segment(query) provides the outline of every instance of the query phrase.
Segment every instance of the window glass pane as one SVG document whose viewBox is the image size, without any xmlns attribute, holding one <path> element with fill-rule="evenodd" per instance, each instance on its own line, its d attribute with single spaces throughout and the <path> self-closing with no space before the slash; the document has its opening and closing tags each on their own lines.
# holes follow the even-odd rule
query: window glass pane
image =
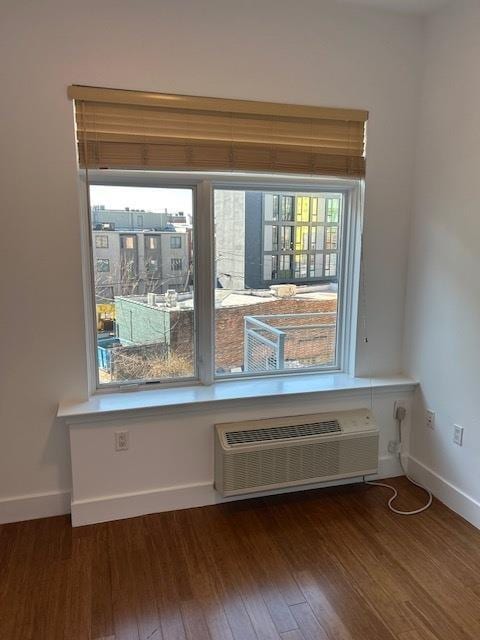
<svg viewBox="0 0 480 640">
<path fill-rule="evenodd" d="M 337 270 L 336 272 L 337 266 L 337 253 L 330 253 L 325 255 L 325 276 L 336 276 Z"/>
<path fill-rule="evenodd" d="M 97 232 L 93 231 L 95 238 L 95 244 L 96 248 L 108 248 L 108 236 L 103 234 L 98 234 Z"/>
<path fill-rule="evenodd" d="M 281 251 L 288 251 L 293 250 L 293 242 L 292 235 L 293 227 L 284 225 L 281 228 Z"/>
<path fill-rule="evenodd" d="M 308 249 L 309 226 L 297 226 L 295 232 L 295 251 L 302 251 Z"/>
<path fill-rule="evenodd" d="M 273 220 L 279 220 L 279 196 L 277 195 L 273 195 Z"/>
<path fill-rule="evenodd" d="M 266 224 L 264 227 L 264 250 L 269 252 L 278 250 L 278 226 Z"/>
<path fill-rule="evenodd" d="M 281 220 L 286 221 L 293 221 L 293 198 L 290 196 L 281 196 L 280 200 L 281 206 Z"/>
<path fill-rule="evenodd" d="M 193 199 L 192 189 L 132 187 L 93 185 L 90 189 L 92 234 L 96 238 L 103 236 L 107 241 L 95 239 L 94 247 L 95 278 L 98 376 L 101 383 L 164 381 L 195 376 L 192 231 Z"/>
<path fill-rule="evenodd" d="M 314 269 L 315 269 L 314 273 L 315 277 L 320 278 L 324 276 L 323 269 L 323 257 L 324 259 L 323 253 L 317 253 L 313 256 L 311 256 L 311 261 L 314 262 Z"/>
<path fill-rule="evenodd" d="M 158 270 L 158 259 L 154 258 L 150 258 L 146 263 L 146 268 L 149 273 L 150 273 L 154 272 Z"/>
<path fill-rule="evenodd" d="M 325 211 L 326 201 L 325 197 L 319 197 L 317 200 L 317 219 L 316 221 L 320 223 L 324 223 L 325 219 Z"/>
<path fill-rule="evenodd" d="M 278 278 L 290 278 L 292 275 L 292 255 L 281 255 L 280 258 L 279 271 Z"/>
<path fill-rule="evenodd" d="M 324 226 L 312 226 L 310 232 L 311 232 L 310 241 L 310 250 L 321 251 L 324 247 Z"/>
<path fill-rule="evenodd" d="M 264 219 L 267 221 L 272 221 L 274 218 L 274 196 L 271 194 L 265 194 L 264 201 Z M 278 209 L 277 212 L 278 214 Z"/>
<path fill-rule="evenodd" d="M 321 278 L 323 275 L 323 253 L 318 253 L 316 254 L 310 254 L 308 257 L 308 272 L 310 278 Z"/>
<path fill-rule="evenodd" d="M 272 280 L 276 280 L 278 277 L 278 256 L 272 256 Z"/>
<path fill-rule="evenodd" d="M 295 278 L 303 279 L 307 277 L 307 254 L 295 254 Z"/>
<path fill-rule="evenodd" d="M 336 226 L 328 226 L 326 229 L 325 248 L 328 250 L 332 250 L 337 249 L 337 245 L 338 227 Z"/>
<path fill-rule="evenodd" d="M 337 198 L 328 198 L 326 202 L 326 218 L 327 222 L 332 223 L 339 223 L 340 200 Z"/>
<path fill-rule="evenodd" d="M 110 263 L 109 259 L 99 258 L 97 258 L 96 262 L 97 268 L 97 272 L 109 272 L 110 270 Z"/>
<path fill-rule="evenodd" d="M 264 258 L 264 272 L 263 276 L 264 280 L 268 281 L 272 279 L 272 275 L 273 261 L 276 257 L 276 256 L 269 255 L 265 255 Z"/>
<path fill-rule="evenodd" d="M 174 271 L 181 271 L 183 267 L 183 262 L 181 258 L 172 258 L 171 261 L 171 270 Z"/>
<path fill-rule="evenodd" d="M 309 222 L 309 215 L 310 203 L 311 197 L 307 196 L 298 196 L 296 199 L 296 222 Z"/>
<path fill-rule="evenodd" d="M 268 192 L 221 189 L 214 191 L 216 288 L 215 295 L 215 367 L 217 375 L 238 375 L 283 370 L 334 366 L 336 361 L 337 301 L 336 268 L 333 272 L 335 252 L 330 252 L 328 273 L 324 272 L 325 204 L 328 196 L 322 193 Z M 337 232 L 336 241 L 340 251 L 340 236 Z M 340 223 L 341 203 L 336 217 Z M 329 197 L 341 202 L 341 196 Z"/>
</svg>

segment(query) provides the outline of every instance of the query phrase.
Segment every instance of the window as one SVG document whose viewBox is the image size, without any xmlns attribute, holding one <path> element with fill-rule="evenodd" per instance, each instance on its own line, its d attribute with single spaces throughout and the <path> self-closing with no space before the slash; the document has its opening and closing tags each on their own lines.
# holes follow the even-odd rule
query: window
<svg viewBox="0 0 480 640">
<path fill-rule="evenodd" d="M 181 271 L 183 267 L 183 262 L 181 258 L 172 258 L 171 261 L 171 270 L 174 271 Z"/>
<path fill-rule="evenodd" d="M 220 179 L 207 176 L 201 180 L 211 195 L 205 201 L 197 238 L 195 207 L 195 183 L 190 187 L 164 186 L 154 187 L 118 186 L 118 174 L 113 185 L 92 185 L 89 192 L 92 204 L 105 206 L 105 212 L 116 203 L 116 210 L 141 208 L 152 227 L 165 228 L 165 210 L 186 210 L 186 235 L 172 235 L 169 229 L 148 234 L 143 231 L 127 232 L 120 218 L 116 219 L 116 230 L 109 233 L 109 259 L 95 256 L 96 272 L 110 274 L 95 281 L 97 312 L 103 314 L 97 322 L 97 378 L 101 386 L 137 382 L 172 382 L 191 379 L 209 379 L 302 371 L 336 371 L 344 366 L 346 319 L 343 281 L 353 276 L 345 268 L 342 256 L 347 242 L 353 242 L 347 209 L 348 191 L 276 189 L 222 187 Z M 195 305 L 197 286 L 202 313 L 197 316 Z M 204 232 L 210 215 L 213 238 Z M 209 268 L 214 276 L 215 288 L 210 288 Z M 211 361 L 213 365 L 209 371 L 203 363 Z M 204 351 L 212 344 L 210 354 Z"/>
<path fill-rule="evenodd" d="M 95 244 L 96 248 L 108 248 L 109 245 L 108 240 L 108 236 L 106 235 L 95 235 Z"/>
<path fill-rule="evenodd" d="M 90 219 L 93 230 L 109 230 L 110 277 L 96 278 L 96 246 L 89 259 L 92 287 L 113 286 L 114 300 L 108 323 L 98 329 L 97 314 L 92 314 L 97 333 L 98 383 L 107 384 L 194 379 L 209 384 L 217 377 L 266 374 L 291 371 L 351 369 L 351 346 L 355 337 L 355 313 L 350 313 L 358 287 L 360 224 L 355 210 L 360 209 L 366 165 L 365 151 L 367 111 L 190 96 L 177 96 L 73 85 L 68 88 L 69 99 L 74 100 L 78 165 L 90 191 Z M 180 250 L 159 240 L 157 256 L 144 244 L 145 230 L 156 231 L 161 239 L 174 230 L 175 211 L 185 212 L 185 237 Z M 158 260 L 156 273 L 147 273 L 146 265 L 149 259 Z M 147 121 L 150 135 L 144 135 Z"/>
<path fill-rule="evenodd" d="M 195 315 L 193 269 L 188 275 L 183 272 L 183 258 L 172 258 L 168 241 L 161 247 L 161 232 L 149 235 L 140 231 L 125 233 L 120 230 L 130 229 L 131 211 L 144 210 L 141 215 L 151 228 L 164 228 L 167 220 L 166 210 L 177 204 L 187 212 L 191 222 L 193 214 L 193 189 L 147 188 L 132 186 L 90 185 L 90 196 L 92 207 L 91 221 L 94 226 L 94 207 L 103 206 L 102 211 L 115 211 L 117 230 L 110 233 L 109 259 L 94 256 L 97 277 L 92 278 L 95 291 L 96 370 L 97 381 L 100 386 L 116 385 L 125 383 L 192 379 L 196 373 L 195 333 L 196 319 Z M 94 253 L 99 248 L 95 241 Z M 189 259 L 194 260 L 193 252 Z"/>
<path fill-rule="evenodd" d="M 131 236 L 123 236 L 122 239 L 122 248 L 126 250 L 133 250 L 135 246 L 135 237 Z"/>
<path fill-rule="evenodd" d="M 150 258 L 147 262 L 146 264 L 146 268 L 148 272 L 153 272 L 157 270 L 158 268 L 158 260 L 154 258 Z"/>
<path fill-rule="evenodd" d="M 336 272 L 337 256 L 335 253 L 327 253 L 325 256 L 325 275 L 332 276 L 336 276 Z"/>
<path fill-rule="evenodd" d="M 343 193 L 247 191 L 236 192 L 220 188 L 215 190 L 215 215 L 217 285 L 215 305 L 215 371 L 217 376 L 251 374 L 284 371 L 333 368 L 338 364 L 339 322 L 337 256 L 341 253 L 342 220 L 345 199 Z"/>
<path fill-rule="evenodd" d="M 98 273 L 105 273 L 110 271 L 110 261 L 109 259 L 101 258 L 97 258 L 96 263 L 96 269 Z"/>
</svg>

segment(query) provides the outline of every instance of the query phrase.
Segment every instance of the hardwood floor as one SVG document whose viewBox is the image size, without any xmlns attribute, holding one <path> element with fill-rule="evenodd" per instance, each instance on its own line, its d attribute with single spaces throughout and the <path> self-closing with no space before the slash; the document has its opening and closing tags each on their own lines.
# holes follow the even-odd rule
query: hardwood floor
<svg viewBox="0 0 480 640">
<path fill-rule="evenodd" d="M 480 638 L 480 533 L 437 501 L 429 511 L 416 517 L 398 517 L 385 509 L 387 492 L 379 488 L 356 485 L 147 516 L 71 530 L 67 516 L 0 526 L 0 640 L 407 640 L 463 640 Z M 404 507 L 417 507 L 421 493 L 401 478 L 392 482 L 401 487 Z"/>
</svg>

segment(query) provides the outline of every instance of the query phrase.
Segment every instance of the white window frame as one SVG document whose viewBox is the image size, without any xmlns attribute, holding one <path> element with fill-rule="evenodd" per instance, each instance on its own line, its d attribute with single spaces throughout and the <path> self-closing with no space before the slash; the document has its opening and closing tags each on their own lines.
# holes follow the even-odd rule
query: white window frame
<svg viewBox="0 0 480 640">
<path fill-rule="evenodd" d="M 354 376 L 355 370 L 363 219 L 364 181 L 320 177 L 261 174 L 98 170 L 89 170 L 88 185 L 97 185 L 169 188 L 191 188 L 193 193 L 194 297 L 194 327 L 195 375 L 181 380 L 131 381 L 100 384 L 97 363 L 97 336 L 95 320 L 95 296 L 92 236 L 87 178 L 84 171 L 79 173 L 79 185 L 81 205 L 81 233 L 88 373 L 89 394 L 158 387 L 178 387 L 194 385 L 209 385 L 224 380 L 279 376 L 317 375 L 341 372 Z M 338 273 L 337 350 L 335 367 L 318 367 L 253 374 L 215 375 L 215 311 L 214 224 L 213 193 L 216 188 L 238 190 L 323 192 L 341 193 L 343 197 L 343 222 L 341 259 Z M 203 247 L 200 252 L 195 247 Z"/>
</svg>

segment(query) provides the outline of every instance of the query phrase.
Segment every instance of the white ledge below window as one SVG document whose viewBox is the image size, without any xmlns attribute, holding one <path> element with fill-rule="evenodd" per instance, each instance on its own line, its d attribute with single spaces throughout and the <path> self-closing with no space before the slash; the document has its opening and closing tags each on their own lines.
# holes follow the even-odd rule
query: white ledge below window
<svg viewBox="0 0 480 640">
<path fill-rule="evenodd" d="M 113 418 L 128 414 L 136 415 L 174 407 L 194 407 L 208 403 L 236 401 L 319 393 L 348 395 L 354 392 L 364 392 L 371 389 L 375 391 L 405 392 L 414 390 L 417 383 L 408 377 L 400 376 L 381 378 L 356 378 L 343 374 L 300 374 L 300 375 L 216 381 L 212 386 L 200 385 L 170 388 L 96 394 L 82 402 L 61 402 L 56 417 L 64 419 L 69 423 L 78 422 L 89 422 L 102 418 Z"/>
</svg>

